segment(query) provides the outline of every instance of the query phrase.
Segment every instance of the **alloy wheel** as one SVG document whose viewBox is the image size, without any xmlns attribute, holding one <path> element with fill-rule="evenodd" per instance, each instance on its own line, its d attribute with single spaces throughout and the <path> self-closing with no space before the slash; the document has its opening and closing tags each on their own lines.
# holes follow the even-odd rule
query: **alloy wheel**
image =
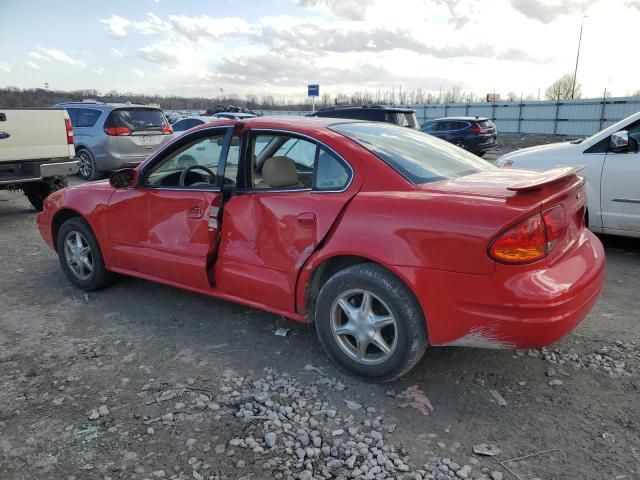
<svg viewBox="0 0 640 480">
<path fill-rule="evenodd" d="M 379 364 L 389 359 L 393 354 L 396 348 L 398 340 L 398 329 L 396 320 L 391 310 L 382 299 L 367 289 L 351 289 L 340 294 L 333 303 L 331 311 L 331 329 L 336 342 L 340 348 L 347 356 L 361 364 L 370 365 Z"/>
<path fill-rule="evenodd" d="M 80 233 L 76 231 L 72 231 L 67 234 L 64 243 L 64 248 L 65 260 L 71 272 L 80 280 L 87 280 L 92 274 L 94 269 L 93 254 L 90 246 L 86 238 Z"/>
<path fill-rule="evenodd" d="M 91 176 L 93 169 L 92 161 L 88 153 L 83 151 L 78 155 L 79 167 L 79 171 L 80 175 L 84 178 L 88 178 Z"/>
</svg>

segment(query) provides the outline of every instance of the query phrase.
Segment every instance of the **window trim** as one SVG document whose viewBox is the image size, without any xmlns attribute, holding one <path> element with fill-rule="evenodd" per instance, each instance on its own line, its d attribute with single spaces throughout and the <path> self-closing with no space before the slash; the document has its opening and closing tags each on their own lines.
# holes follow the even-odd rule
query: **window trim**
<svg viewBox="0 0 640 480">
<path fill-rule="evenodd" d="M 352 184 L 355 177 L 355 171 L 350 163 L 334 149 L 325 143 L 304 133 L 279 129 L 261 128 L 247 129 L 250 143 L 255 131 L 261 134 L 267 134 L 286 135 L 303 139 L 312 142 L 318 147 L 324 148 L 329 151 L 348 168 L 349 174 L 349 180 L 343 189 L 335 190 L 317 190 L 314 188 L 293 188 L 283 189 L 281 188 L 257 189 L 253 185 L 249 188 L 237 189 L 236 193 L 250 194 L 251 193 L 271 193 L 308 192 L 321 194 L 328 193 L 342 193 L 349 189 Z M 316 147 L 316 157 L 314 160 L 313 182 L 315 187 L 315 178 L 317 166 L 318 149 Z M 250 159 L 246 149 L 242 158 L 247 163 Z M 246 169 L 245 174 L 250 174 L 250 169 L 251 165 L 249 163 L 249 169 Z"/>
<path fill-rule="evenodd" d="M 199 140 L 210 136 L 213 130 L 227 130 L 224 133 L 224 144 L 220 154 L 220 160 L 217 167 L 216 176 L 220 177 L 220 171 L 222 171 L 222 177 L 224 180 L 224 172 L 226 168 L 226 163 L 235 124 L 228 126 L 213 126 L 199 130 L 188 135 L 181 135 L 175 142 L 175 144 L 171 144 L 172 148 L 158 156 L 152 158 L 141 170 L 139 174 L 140 181 L 137 188 L 143 189 L 154 190 L 201 192 L 211 192 L 218 193 L 222 192 L 224 185 L 207 188 L 193 188 L 177 186 L 154 186 L 144 183 L 149 169 L 166 159 L 170 155 L 172 155 L 180 148 L 194 140 Z"/>
</svg>

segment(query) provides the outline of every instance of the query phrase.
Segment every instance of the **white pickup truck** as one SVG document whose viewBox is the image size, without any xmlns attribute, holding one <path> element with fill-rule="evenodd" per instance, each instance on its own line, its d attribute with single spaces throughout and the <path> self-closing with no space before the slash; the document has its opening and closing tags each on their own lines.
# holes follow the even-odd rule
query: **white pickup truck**
<svg viewBox="0 0 640 480">
<path fill-rule="evenodd" d="M 52 192 L 66 186 L 65 176 L 78 173 L 78 163 L 75 159 L 75 153 L 73 141 L 73 131 L 68 113 L 61 109 L 0 109 L 0 190 L 22 190 L 35 208 L 41 211 L 44 199 Z"/>
<path fill-rule="evenodd" d="M 640 140 L 640 111 L 587 138 L 567 142 L 527 148 L 504 155 L 496 160 L 497 166 L 541 170 L 545 170 L 560 166 L 585 166 L 580 175 L 585 176 L 587 191 L 587 226 L 595 232 L 640 238 L 640 151 L 638 147 Z"/>
</svg>

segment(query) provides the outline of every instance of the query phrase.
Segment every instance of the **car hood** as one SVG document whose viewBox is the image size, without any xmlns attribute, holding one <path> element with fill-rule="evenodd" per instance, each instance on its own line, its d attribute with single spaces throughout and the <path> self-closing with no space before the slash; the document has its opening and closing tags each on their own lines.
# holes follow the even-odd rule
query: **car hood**
<svg viewBox="0 0 640 480">
<path fill-rule="evenodd" d="M 566 153 L 570 153 L 585 145 L 578 144 L 574 144 L 570 142 L 562 142 L 536 146 L 525 148 L 508 153 L 498 158 L 496 162 L 506 159 L 512 160 L 522 158 L 528 158 L 534 156 L 546 157 L 553 156 L 560 156 Z"/>
</svg>

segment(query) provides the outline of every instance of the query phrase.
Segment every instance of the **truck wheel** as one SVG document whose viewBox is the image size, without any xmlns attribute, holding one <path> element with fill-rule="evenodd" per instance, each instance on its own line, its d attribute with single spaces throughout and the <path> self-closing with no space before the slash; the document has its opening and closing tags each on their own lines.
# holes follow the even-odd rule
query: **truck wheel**
<svg viewBox="0 0 640 480">
<path fill-rule="evenodd" d="M 114 275 L 106 269 L 99 245 L 93 232 L 87 223 L 81 218 L 75 217 L 69 219 L 63 223 L 58 232 L 56 240 L 57 251 L 62 269 L 73 284 L 80 289 L 88 291 L 98 290 L 105 287 L 113 281 Z"/>
<path fill-rule="evenodd" d="M 84 149 L 79 149 L 77 154 L 77 158 L 79 163 L 79 175 L 84 179 L 89 181 L 98 179 L 101 173 L 97 170 L 93 156 L 88 150 Z"/>
<path fill-rule="evenodd" d="M 425 319 L 419 303 L 407 286 L 395 275 L 378 265 L 369 262 L 349 267 L 337 273 L 328 280 L 321 289 L 316 302 L 315 319 L 316 330 L 321 343 L 330 358 L 346 371 L 374 382 L 387 382 L 399 378 L 410 370 L 422 357 L 428 345 Z"/>
<path fill-rule="evenodd" d="M 40 182 L 29 183 L 22 186 L 22 190 L 34 208 L 39 211 L 43 211 L 43 203 L 45 198 L 53 192 L 66 187 L 67 184 L 63 177 L 57 177 Z"/>
</svg>

